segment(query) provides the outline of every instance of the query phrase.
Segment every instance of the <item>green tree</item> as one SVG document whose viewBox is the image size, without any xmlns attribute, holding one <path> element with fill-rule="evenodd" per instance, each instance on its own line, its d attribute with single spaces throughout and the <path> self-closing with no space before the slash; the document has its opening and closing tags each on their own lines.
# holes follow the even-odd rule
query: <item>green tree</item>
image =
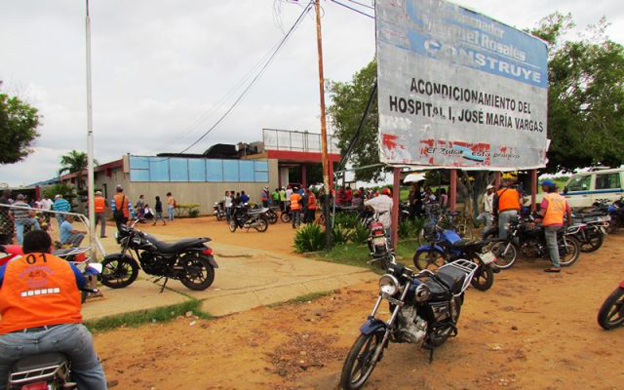
<svg viewBox="0 0 624 390">
<path fill-rule="evenodd" d="M 373 61 L 355 74 L 350 82 L 330 82 L 330 93 L 332 101 L 327 113 L 334 128 L 334 134 L 337 138 L 339 147 L 342 153 L 346 151 L 352 138 L 356 134 L 363 114 L 365 110 L 373 88 L 376 82 L 376 63 Z M 379 163 L 378 136 L 378 127 L 379 121 L 377 100 L 375 99 L 364 123 L 364 128 L 348 162 L 357 167 L 361 167 Z M 382 167 L 359 170 L 355 173 L 356 180 L 367 181 L 380 180 L 383 171 Z"/>
<path fill-rule="evenodd" d="M 607 166 L 618 166 L 624 163 L 624 58 L 624 47 L 608 39 L 605 34 L 605 29 L 608 25 L 605 19 L 601 19 L 597 25 L 588 27 L 584 39 L 563 41 L 564 35 L 574 27 L 571 15 L 565 15 L 554 13 L 543 19 L 531 33 L 545 40 L 549 45 L 549 64 L 548 129 L 549 137 L 552 141 L 548 154 L 549 161 L 547 168 L 548 172 L 569 171 L 578 168 L 601 164 Z"/>
<path fill-rule="evenodd" d="M 63 174 L 65 172 L 72 173 L 76 173 L 76 186 L 79 194 L 82 188 L 82 172 L 86 170 L 88 165 L 87 158 L 87 154 L 83 152 L 73 150 L 67 154 L 61 157 L 61 164 L 62 168 L 59 170 L 59 174 Z M 96 161 L 94 161 L 94 165 L 98 165 Z"/>
<path fill-rule="evenodd" d="M 12 164 L 20 161 L 34 151 L 30 147 L 32 143 L 39 135 L 37 129 L 40 123 L 40 119 L 37 109 L 22 101 L 16 97 L 12 97 L 6 94 L 0 94 L 0 164 Z"/>
</svg>

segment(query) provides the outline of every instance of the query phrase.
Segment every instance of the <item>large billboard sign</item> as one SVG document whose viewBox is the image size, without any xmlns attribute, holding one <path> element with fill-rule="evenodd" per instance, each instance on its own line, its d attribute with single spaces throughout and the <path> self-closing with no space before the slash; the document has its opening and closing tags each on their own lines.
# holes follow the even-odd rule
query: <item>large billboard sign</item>
<svg viewBox="0 0 624 390">
<path fill-rule="evenodd" d="M 383 163 L 394 164 L 424 165 L 452 168 L 502 170 L 532 169 L 546 166 L 547 134 L 548 51 L 544 42 L 530 35 L 470 10 L 442 0 L 376 0 L 376 11 L 380 156 Z"/>
</svg>

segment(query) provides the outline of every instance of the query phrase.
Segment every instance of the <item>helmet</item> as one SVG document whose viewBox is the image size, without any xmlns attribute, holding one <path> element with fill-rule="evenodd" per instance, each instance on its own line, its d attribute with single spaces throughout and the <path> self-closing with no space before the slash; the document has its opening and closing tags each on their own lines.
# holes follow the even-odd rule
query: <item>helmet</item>
<svg viewBox="0 0 624 390">
<path fill-rule="evenodd" d="M 117 185 L 116 187 L 116 191 L 119 192 L 123 191 L 123 187 L 121 185 Z"/>
<path fill-rule="evenodd" d="M 390 196 L 392 195 L 392 193 L 390 189 L 389 188 L 385 188 L 382 190 L 382 194 L 384 194 Z"/>
</svg>

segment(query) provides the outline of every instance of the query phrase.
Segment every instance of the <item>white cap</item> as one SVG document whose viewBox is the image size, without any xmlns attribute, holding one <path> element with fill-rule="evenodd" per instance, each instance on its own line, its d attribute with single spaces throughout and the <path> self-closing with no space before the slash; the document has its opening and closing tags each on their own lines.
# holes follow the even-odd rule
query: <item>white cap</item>
<svg viewBox="0 0 624 390">
<path fill-rule="evenodd" d="M 490 184 L 490 185 L 487 186 L 486 189 L 493 189 L 494 187 L 494 186 Z"/>
</svg>

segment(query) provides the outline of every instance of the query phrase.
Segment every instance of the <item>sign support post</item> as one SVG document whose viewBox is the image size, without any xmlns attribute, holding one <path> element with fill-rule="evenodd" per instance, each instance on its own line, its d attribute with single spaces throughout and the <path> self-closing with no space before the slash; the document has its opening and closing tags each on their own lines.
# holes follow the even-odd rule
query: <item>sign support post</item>
<svg viewBox="0 0 624 390">
<path fill-rule="evenodd" d="M 455 169 L 451 169 L 450 172 L 450 184 L 449 193 L 450 211 L 454 212 L 456 208 L 457 198 L 457 170 Z"/>
<path fill-rule="evenodd" d="M 392 193 L 393 203 L 391 230 L 391 237 L 393 248 L 396 254 L 398 246 L 398 233 L 400 202 L 400 190 L 401 168 L 396 168 L 396 166 L 393 170 L 393 189 Z"/>
</svg>

